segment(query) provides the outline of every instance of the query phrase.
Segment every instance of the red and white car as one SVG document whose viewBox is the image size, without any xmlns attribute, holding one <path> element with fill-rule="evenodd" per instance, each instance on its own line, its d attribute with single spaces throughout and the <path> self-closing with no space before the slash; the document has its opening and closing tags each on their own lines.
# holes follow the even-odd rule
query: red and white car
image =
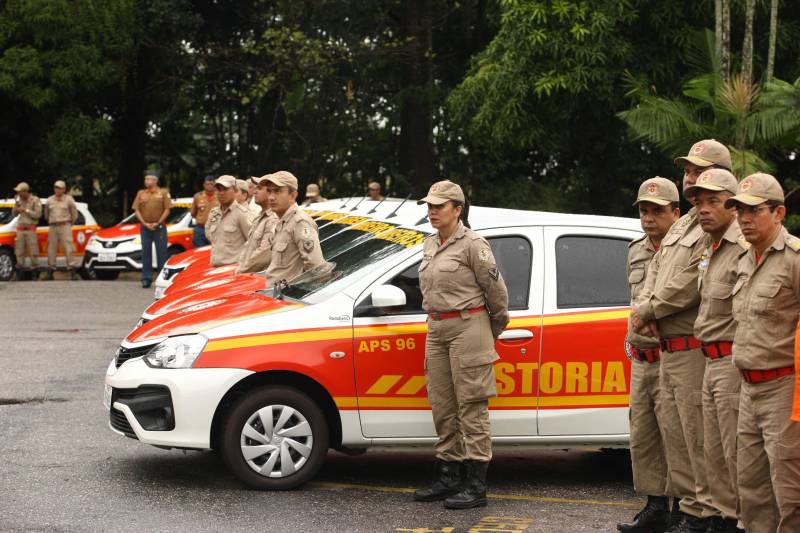
<svg viewBox="0 0 800 533">
<path fill-rule="evenodd" d="M 392 445 L 431 445 L 436 438 L 426 394 L 423 364 L 427 317 L 421 308 L 418 273 L 424 237 L 434 231 L 424 218 L 426 208 L 409 203 L 400 208 L 399 220 L 422 220 L 376 233 L 360 243 L 326 259 L 330 262 L 298 277 L 279 293 L 269 290 L 216 298 L 159 316 L 135 329 L 123 340 L 107 370 L 104 399 L 113 431 L 150 445 L 183 449 L 217 449 L 228 468 L 244 483 L 260 489 L 289 489 L 314 477 L 330 448 L 351 452 Z M 510 323 L 495 344 L 501 359 L 495 363 L 499 396 L 489 401 L 494 445 L 520 445 L 540 447 L 627 447 L 629 366 L 625 350 L 629 295 L 625 266 L 629 241 L 641 234 L 639 220 L 472 207 L 469 214 L 473 228 L 489 240 L 509 290 Z"/>
<path fill-rule="evenodd" d="M 90 239 L 86 247 L 83 266 L 99 279 L 110 280 L 116 279 L 122 271 L 142 271 L 142 250 L 139 225 L 134 212 L 114 226 L 100 230 Z M 176 255 L 192 248 L 192 240 L 194 221 L 190 213 L 192 198 L 174 198 L 167 222 L 168 256 Z M 157 266 L 154 246 L 153 251 L 153 268 Z"/>
</svg>

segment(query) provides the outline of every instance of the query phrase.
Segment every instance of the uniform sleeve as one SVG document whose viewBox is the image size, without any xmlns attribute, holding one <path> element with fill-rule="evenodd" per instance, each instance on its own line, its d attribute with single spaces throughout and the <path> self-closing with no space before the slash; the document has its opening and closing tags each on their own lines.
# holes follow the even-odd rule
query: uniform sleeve
<svg viewBox="0 0 800 533">
<path fill-rule="evenodd" d="M 32 207 L 28 210 L 28 214 L 33 218 L 38 219 L 42 216 L 42 209 L 43 209 L 41 201 L 36 197 L 34 202 L 32 202 Z"/>
<path fill-rule="evenodd" d="M 701 260 L 704 248 L 701 240 L 696 242 L 692 250 L 689 263 L 679 271 L 672 274 L 671 279 L 656 292 L 648 292 L 643 303 L 639 308 L 639 317 L 646 322 L 663 318 L 683 311 L 699 304 L 700 298 L 697 287 L 699 272 L 698 265 Z M 648 270 L 648 286 L 653 283 L 657 274 Z M 651 263 L 651 269 L 655 262 L 655 258 Z"/>
<path fill-rule="evenodd" d="M 49 198 L 44 205 L 43 215 L 44 215 L 45 220 L 49 222 L 49 203 L 50 205 Z"/>
<path fill-rule="evenodd" d="M 470 253 L 470 261 L 472 269 L 478 284 L 484 292 L 485 301 L 490 313 L 490 318 L 493 336 L 497 338 L 506 327 L 509 321 L 507 288 L 495 260 L 488 242 L 483 239 L 471 240 Z"/>
<path fill-rule="evenodd" d="M 168 190 L 164 189 L 163 202 L 163 209 L 166 210 L 170 210 L 171 208 L 171 198 L 170 194 Z"/>
<path fill-rule="evenodd" d="M 246 242 L 248 238 L 251 226 L 251 220 L 249 216 L 249 212 L 245 210 L 241 212 L 238 220 L 239 228 Z"/>
<path fill-rule="evenodd" d="M 220 216 L 220 212 L 219 208 L 215 207 L 210 212 L 205 224 L 205 229 L 206 237 L 213 246 Z"/>
<path fill-rule="evenodd" d="M 69 200 L 69 205 L 70 219 L 72 224 L 73 224 L 77 221 L 78 217 L 78 213 L 77 206 L 73 198 L 70 195 Z"/>
<path fill-rule="evenodd" d="M 308 220 L 302 219 L 294 226 L 294 239 L 303 262 L 303 270 L 307 271 L 325 262 L 321 249 L 317 230 Z"/>
<path fill-rule="evenodd" d="M 191 217 L 196 218 L 198 206 L 197 207 L 198 200 L 198 196 L 196 193 L 193 198 L 191 207 L 190 208 L 190 213 Z"/>
</svg>

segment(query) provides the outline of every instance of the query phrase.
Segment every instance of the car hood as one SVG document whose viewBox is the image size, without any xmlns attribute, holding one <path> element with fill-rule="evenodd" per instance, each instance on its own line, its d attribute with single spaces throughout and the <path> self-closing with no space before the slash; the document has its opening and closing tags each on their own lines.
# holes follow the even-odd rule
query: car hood
<svg viewBox="0 0 800 533">
<path fill-rule="evenodd" d="M 185 270 L 178 275 L 170 286 L 166 289 L 165 294 L 174 294 L 180 291 L 200 285 L 215 280 L 225 278 L 231 278 L 235 276 L 235 271 L 239 263 L 231 265 L 227 265 L 219 267 L 210 267 L 199 270 L 195 270 L 190 268 Z"/>
<path fill-rule="evenodd" d="M 138 343 L 150 340 L 162 339 L 168 336 L 201 332 L 228 323 L 263 315 L 281 312 L 296 308 L 299 304 L 276 299 L 255 292 L 202 302 L 189 307 L 160 316 L 138 327 L 127 336 L 126 341 L 132 343 Z"/>
<path fill-rule="evenodd" d="M 168 259 L 165 266 L 170 267 L 175 267 L 183 265 L 187 266 L 195 263 L 200 260 L 210 257 L 211 247 L 210 245 L 191 249 L 180 253 L 173 256 Z"/>
<path fill-rule="evenodd" d="M 145 310 L 145 314 L 158 316 L 208 301 L 223 298 L 227 298 L 239 294 L 265 289 L 267 284 L 266 279 L 263 275 L 249 274 L 243 274 L 232 277 L 227 277 L 210 280 L 205 283 L 169 294 L 153 303 Z"/>
</svg>

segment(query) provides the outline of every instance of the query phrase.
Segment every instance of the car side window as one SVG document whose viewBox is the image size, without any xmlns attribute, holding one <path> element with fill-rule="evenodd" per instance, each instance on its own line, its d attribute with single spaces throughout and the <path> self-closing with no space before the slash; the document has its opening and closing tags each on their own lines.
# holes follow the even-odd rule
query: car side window
<svg viewBox="0 0 800 533">
<path fill-rule="evenodd" d="M 626 264 L 629 240 L 621 238 L 573 235 L 560 237 L 556 241 L 556 253 L 557 307 L 562 308 L 626 306 L 630 303 L 629 290 L 626 275 Z"/>
</svg>

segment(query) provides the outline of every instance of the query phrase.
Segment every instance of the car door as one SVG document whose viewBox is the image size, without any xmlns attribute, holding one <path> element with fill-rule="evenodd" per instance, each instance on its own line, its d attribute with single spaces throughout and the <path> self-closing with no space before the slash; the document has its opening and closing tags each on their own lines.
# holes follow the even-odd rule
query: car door
<svg viewBox="0 0 800 533">
<path fill-rule="evenodd" d="M 603 435 L 628 433 L 628 399 L 630 371 L 624 348 L 627 326 L 629 291 L 626 276 L 627 245 L 637 233 L 629 230 L 586 227 L 547 227 L 544 236 L 545 258 L 544 327 L 538 372 L 539 392 L 538 428 L 540 435 Z"/>
<path fill-rule="evenodd" d="M 358 300 L 354 314 L 354 344 L 356 385 L 363 436 L 374 438 L 414 438 L 435 436 L 429 405 L 426 398 L 424 366 L 426 315 L 422 310 L 422 298 L 419 289 L 418 268 L 421 254 L 389 271 L 379 279 Z M 533 277 L 541 272 L 541 228 L 517 228 L 512 230 L 496 230 L 481 232 L 488 238 L 509 291 L 511 322 L 495 345 L 501 358 L 496 364 L 499 396 L 490 402 L 493 436 L 536 435 L 536 383 L 533 376 L 538 359 L 541 325 L 541 280 Z M 372 308 L 370 291 L 381 284 L 390 284 L 402 289 L 406 296 L 406 306 L 389 310 Z"/>
</svg>

